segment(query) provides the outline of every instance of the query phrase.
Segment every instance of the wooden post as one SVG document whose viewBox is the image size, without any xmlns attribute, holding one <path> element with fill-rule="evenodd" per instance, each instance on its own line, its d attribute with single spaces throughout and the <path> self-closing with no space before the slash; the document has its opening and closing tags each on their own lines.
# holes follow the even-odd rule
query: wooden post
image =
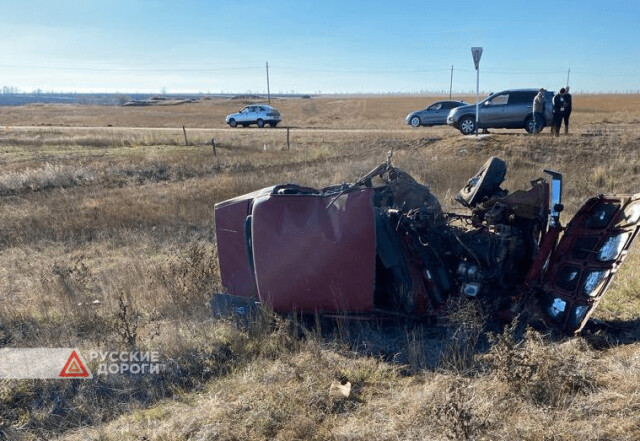
<svg viewBox="0 0 640 441">
<path fill-rule="evenodd" d="M 212 138 L 211 141 L 214 158 L 215 157 L 217 156 L 216 151 L 215 138 Z"/>
<path fill-rule="evenodd" d="M 184 124 L 183 127 L 182 125 L 185 141 L 185 146 L 188 146 L 189 145 L 186 131 Z"/>
<path fill-rule="evenodd" d="M 290 127 L 287 127 L 287 134 L 286 138 L 287 146 L 287 150 L 290 150 Z"/>
</svg>

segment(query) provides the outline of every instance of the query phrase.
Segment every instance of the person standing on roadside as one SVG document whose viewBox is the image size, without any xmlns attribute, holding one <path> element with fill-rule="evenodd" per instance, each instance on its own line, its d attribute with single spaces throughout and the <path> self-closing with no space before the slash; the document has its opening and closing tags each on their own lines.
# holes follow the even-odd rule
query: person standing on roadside
<svg viewBox="0 0 640 441">
<path fill-rule="evenodd" d="M 533 118 L 534 130 L 533 134 L 539 133 L 543 128 L 545 124 L 544 112 L 545 108 L 545 94 L 546 90 L 542 87 L 534 98 L 533 103 Z"/>
<path fill-rule="evenodd" d="M 559 92 L 553 97 L 553 127 L 552 134 L 557 137 L 560 133 L 560 129 L 566 108 L 566 103 L 564 97 L 566 92 L 565 88 L 561 88 Z"/>
<path fill-rule="evenodd" d="M 572 97 L 569 91 L 570 89 L 568 85 L 565 89 L 565 93 L 564 97 L 565 101 L 565 109 L 563 117 L 564 123 L 564 131 L 567 136 L 569 132 L 569 120 L 572 109 Z"/>
</svg>

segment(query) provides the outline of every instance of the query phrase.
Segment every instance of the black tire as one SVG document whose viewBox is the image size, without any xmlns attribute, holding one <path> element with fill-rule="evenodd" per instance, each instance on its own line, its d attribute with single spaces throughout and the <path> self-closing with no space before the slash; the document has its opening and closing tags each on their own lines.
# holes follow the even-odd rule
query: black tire
<svg viewBox="0 0 640 441">
<path fill-rule="evenodd" d="M 467 207 L 472 207 L 483 201 L 483 199 L 501 191 L 499 186 L 504 180 L 506 173 L 506 164 L 502 159 L 495 157 L 491 157 L 467 183 L 460 191 L 455 199 Z"/>
<path fill-rule="evenodd" d="M 415 127 L 419 127 L 421 124 L 421 122 L 419 116 L 415 115 L 416 116 L 411 117 L 410 121 L 410 125 L 415 128 Z"/>
<path fill-rule="evenodd" d="M 544 126 L 540 123 L 536 128 L 535 125 L 536 125 L 532 116 L 528 116 L 525 120 L 524 125 L 525 131 L 529 134 L 540 133 L 542 130 Z"/>
<path fill-rule="evenodd" d="M 471 116 L 464 116 L 466 117 L 462 117 L 459 123 L 459 128 L 460 132 L 464 135 L 469 135 L 475 133 L 476 129 L 475 117 Z"/>
<path fill-rule="evenodd" d="M 259 128 L 263 128 L 264 126 L 264 121 L 262 119 L 258 119 L 256 122 L 256 123 Z"/>
<path fill-rule="evenodd" d="M 236 123 L 235 119 L 230 119 L 229 122 L 228 121 L 230 127 L 235 128 L 237 125 L 237 121 Z"/>
<path fill-rule="evenodd" d="M 269 127 L 275 128 L 277 126 L 278 122 L 272 122 L 268 124 L 271 126 Z"/>
</svg>

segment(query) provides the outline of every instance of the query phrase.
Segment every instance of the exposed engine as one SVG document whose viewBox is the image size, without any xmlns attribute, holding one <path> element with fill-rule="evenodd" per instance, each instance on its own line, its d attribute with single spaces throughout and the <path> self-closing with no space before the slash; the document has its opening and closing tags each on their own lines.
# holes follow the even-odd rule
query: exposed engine
<svg viewBox="0 0 640 441">
<path fill-rule="evenodd" d="M 392 166 L 390 154 L 387 160 L 356 182 L 317 189 L 288 184 L 267 188 L 216 204 L 216 230 L 223 284 L 228 293 L 216 297 L 219 302 L 237 304 L 261 302 L 280 312 L 294 311 L 359 318 L 388 316 L 436 317 L 446 311 L 449 299 L 455 296 L 478 299 L 492 317 L 506 319 L 529 307 L 536 309 L 548 324 L 568 334 L 579 332 L 602 297 L 640 229 L 640 195 L 599 195 L 587 201 L 565 228 L 560 224 L 562 177 L 559 173 L 545 170 L 551 177 L 551 183 L 541 178 L 532 181 L 529 189 L 509 193 L 500 187 L 506 175 L 506 163 L 498 158 L 490 158 L 455 197 L 466 209 L 465 213 L 444 212 L 439 202 L 429 189 L 404 172 Z"/>
</svg>

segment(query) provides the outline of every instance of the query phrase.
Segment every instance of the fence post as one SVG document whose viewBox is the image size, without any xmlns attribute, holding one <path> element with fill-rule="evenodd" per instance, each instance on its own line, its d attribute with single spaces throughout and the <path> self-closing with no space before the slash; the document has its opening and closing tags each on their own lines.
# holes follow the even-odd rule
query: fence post
<svg viewBox="0 0 640 441">
<path fill-rule="evenodd" d="M 215 138 L 212 138 L 211 141 L 214 158 L 215 157 L 217 156 L 216 151 L 216 145 Z"/>
<path fill-rule="evenodd" d="M 286 138 L 287 146 L 287 150 L 290 150 L 290 127 L 287 127 L 287 133 Z"/>
<path fill-rule="evenodd" d="M 182 125 L 185 141 L 185 146 L 188 146 L 189 145 L 186 131 L 184 124 L 183 127 Z"/>
</svg>

